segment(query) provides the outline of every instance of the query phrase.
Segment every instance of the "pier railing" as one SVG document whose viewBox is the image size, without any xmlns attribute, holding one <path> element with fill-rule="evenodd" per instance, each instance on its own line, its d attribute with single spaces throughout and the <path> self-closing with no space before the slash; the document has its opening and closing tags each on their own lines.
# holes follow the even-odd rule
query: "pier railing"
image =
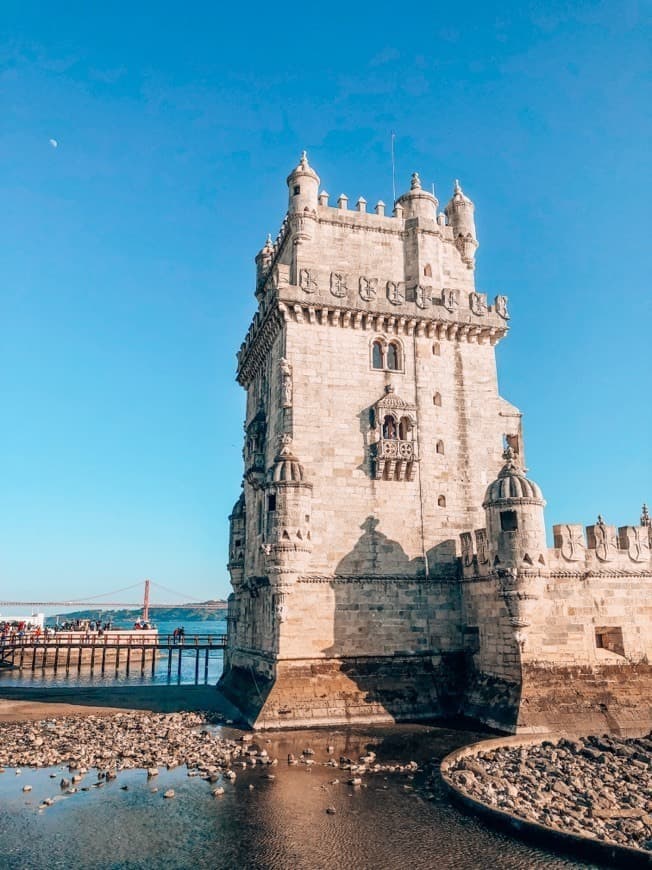
<svg viewBox="0 0 652 870">
<path fill-rule="evenodd" d="M 148 669 L 155 676 L 157 660 L 167 657 L 167 677 L 172 678 L 173 666 L 180 681 L 182 670 L 182 657 L 194 659 L 195 684 L 199 682 L 200 662 L 203 657 L 204 681 L 207 681 L 210 654 L 226 647 L 226 634 L 209 634 L 159 635 L 157 631 L 144 629 L 131 631 L 109 630 L 102 632 L 69 631 L 51 632 L 19 632 L 0 635 L 0 668 L 36 671 L 65 671 L 67 675 L 73 669 L 80 673 L 83 665 L 90 670 L 91 677 L 96 671 L 102 675 L 115 668 L 116 675 L 122 669 L 128 676 L 133 669 L 138 669 L 143 676 Z"/>
</svg>

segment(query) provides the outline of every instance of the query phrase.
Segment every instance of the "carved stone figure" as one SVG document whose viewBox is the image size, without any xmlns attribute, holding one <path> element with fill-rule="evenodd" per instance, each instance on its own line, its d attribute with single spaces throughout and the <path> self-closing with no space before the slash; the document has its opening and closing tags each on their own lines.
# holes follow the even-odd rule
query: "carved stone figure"
<svg viewBox="0 0 652 870">
<path fill-rule="evenodd" d="M 368 302 L 376 296 L 378 280 L 377 278 L 369 278 L 361 276 L 359 280 L 359 294 L 362 300 Z"/>
<path fill-rule="evenodd" d="M 398 282 L 388 281 L 386 286 L 387 294 L 387 298 L 392 305 L 402 305 L 405 300 L 405 282 Z"/>
<path fill-rule="evenodd" d="M 508 304 L 508 297 L 503 295 L 497 295 L 495 298 L 495 309 L 497 314 L 505 320 L 509 319 Z"/>
<path fill-rule="evenodd" d="M 459 292 L 456 290 L 448 288 L 443 288 L 441 297 L 443 306 L 449 311 L 455 311 L 459 306 Z"/>
<path fill-rule="evenodd" d="M 280 362 L 281 384 L 281 395 L 282 399 L 281 403 L 283 408 L 291 408 L 292 406 L 293 393 L 292 372 L 292 367 L 286 358 L 281 358 Z"/>
<path fill-rule="evenodd" d="M 431 302 L 431 297 L 432 287 L 424 287 L 418 284 L 415 289 L 415 301 L 417 306 L 422 309 L 426 309 Z"/>
<path fill-rule="evenodd" d="M 470 306 L 472 313 L 478 316 L 483 316 L 487 314 L 488 309 L 487 305 L 486 294 L 472 292 L 470 295 Z"/>
<path fill-rule="evenodd" d="M 341 298 L 347 295 L 348 289 L 347 282 L 349 277 L 344 273 L 340 273 L 332 272 L 330 278 L 330 290 L 333 296 Z"/>
<path fill-rule="evenodd" d="M 309 293 L 315 293 L 318 289 L 318 284 L 314 270 L 304 268 L 299 271 L 299 285 L 304 292 Z"/>
</svg>

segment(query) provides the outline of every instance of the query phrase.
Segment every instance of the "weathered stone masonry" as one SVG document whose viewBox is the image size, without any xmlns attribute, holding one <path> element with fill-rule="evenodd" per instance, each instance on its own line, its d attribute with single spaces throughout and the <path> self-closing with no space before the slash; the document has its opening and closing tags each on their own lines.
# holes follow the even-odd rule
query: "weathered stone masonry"
<svg viewBox="0 0 652 870">
<path fill-rule="evenodd" d="M 581 670 L 620 668 L 643 683 L 650 622 L 648 528 L 621 531 L 613 557 L 630 572 L 610 585 L 592 611 L 586 592 L 603 574 L 568 562 L 569 542 L 550 553 L 546 550 L 541 493 L 525 476 L 520 412 L 498 395 L 494 346 L 507 333 L 507 299 L 499 294 L 491 304 L 474 286 L 474 260 L 477 247 L 473 205 L 457 184 L 444 213 L 414 174 L 410 191 L 398 199 L 391 218 L 380 201 L 371 215 L 361 197 L 352 211 L 343 195 L 332 208 L 305 156 L 288 178 L 289 209 L 275 243 L 270 238 L 256 258 L 258 310 L 238 355 L 238 380 L 247 391 L 243 491 L 231 515 L 229 637 L 222 688 L 255 727 L 418 718 L 463 711 L 510 730 L 543 727 L 550 721 L 550 698 L 560 666 L 573 669 L 574 686 L 583 681 Z M 629 635 L 630 625 L 638 636 L 625 653 L 612 651 L 620 628 Z M 580 546 L 577 527 L 557 527 L 555 536 L 571 535 L 575 554 Z M 639 561 L 632 561 L 628 535 L 638 535 Z M 569 716 L 579 715 L 580 700 L 568 698 Z M 599 616 L 601 636 L 586 629 Z M 513 531 L 502 531 L 501 523 L 517 523 Z"/>
</svg>

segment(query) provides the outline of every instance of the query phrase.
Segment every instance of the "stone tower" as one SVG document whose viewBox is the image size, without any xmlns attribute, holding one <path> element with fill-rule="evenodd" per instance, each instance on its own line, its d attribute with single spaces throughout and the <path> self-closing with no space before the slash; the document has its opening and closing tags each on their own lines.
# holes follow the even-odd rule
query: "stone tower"
<svg viewBox="0 0 652 870">
<path fill-rule="evenodd" d="M 246 391 L 243 492 L 231 515 L 229 631 L 222 688 L 255 727 L 426 717 L 457 708 L 465 640 L 458 578 L 460 533 L 484 525 L 483 498 L 501 468 L 505 443 L 523 463 L 520 413 L 498 394 L 494 345 L 508 332 L 507 299 L 498 295 L 491 304 L 475 284 L 476 235 L 473 204 L 456 181 L 453 196 L 442 213 L 436 196 L 423 189 L 417 173 L 389 216 L 380 200 L 370 214 L 362 196 L 351 209 L 343 193 L 332 206 L 305 154 L 287 179 L 289 204 L 277 238 L 268 240 L 256 258 L 256 313 L 238 355 L 237 379 Z"/>
</svg>

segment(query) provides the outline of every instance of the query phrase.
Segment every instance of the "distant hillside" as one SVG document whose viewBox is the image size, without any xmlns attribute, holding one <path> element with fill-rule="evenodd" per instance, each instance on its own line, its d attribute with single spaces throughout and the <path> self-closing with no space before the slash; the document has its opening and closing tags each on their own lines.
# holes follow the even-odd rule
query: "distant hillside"
<svg viewBox="0 0 652 870">
<path fill-rule="evenodd" d="M 228 604 L 222 600 L 209 600 L 193 606 L 162 608 L 153 608 L 150 612 L 150 617 L 154 623 L 158 621 L 204 621 L 216 619 L 224 616 Z M 105 622 L 109 620 L 115 623 L 133 622 L 142 614 L 142 608 L 132 609 L 101 610 L 102 618 Z M 79 619 L 96 619 L 99 613 L 98 609 L 85 609 L 51 616 L 46 619 L 47 624 L 54 624 L 57 620 L 64 621 Z M 210 610 L 201 605 L 212 605 Z"/>
</svg>

